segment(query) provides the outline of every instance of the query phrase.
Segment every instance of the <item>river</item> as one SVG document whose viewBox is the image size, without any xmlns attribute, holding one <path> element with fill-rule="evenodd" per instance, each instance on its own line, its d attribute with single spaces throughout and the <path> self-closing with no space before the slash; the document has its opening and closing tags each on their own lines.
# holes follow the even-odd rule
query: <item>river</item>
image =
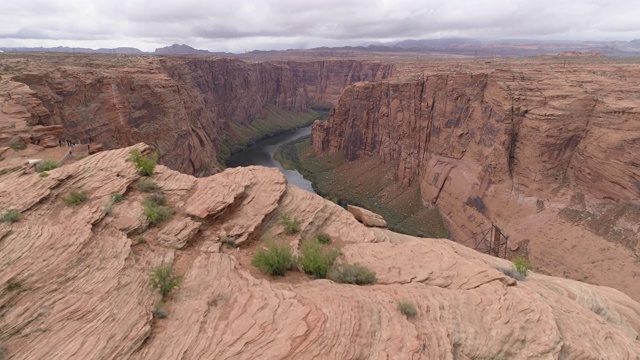
<svg viewBox="0 0 640 360">
<path fill-rule="evenodd" d="M 259 141 L 247 149 L 232 155 L 227 162 L 228 167 L 235 167 L 255 165 L 278 168 L 285 176 L 289 183 L 309 192 L 315 193 L 312 187 L 312 183 L 306 179 L 296 170 L 290 170 L 284 169 L 278 161 L 274 159 L 274 154 L 278 147 L 301 137 L 310 135 L 311 131 L 311 126 L 293 130 L 271 137 Z"/>
</svg>

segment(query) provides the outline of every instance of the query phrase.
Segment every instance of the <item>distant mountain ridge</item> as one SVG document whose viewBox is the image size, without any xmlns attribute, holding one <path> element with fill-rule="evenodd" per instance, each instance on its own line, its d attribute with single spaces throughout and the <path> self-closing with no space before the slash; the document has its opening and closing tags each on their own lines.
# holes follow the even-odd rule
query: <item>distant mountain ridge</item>
<svg viewBox="0 0 640 360">
<path fill-rule="evenodd" d="M 203 55 L 222 54 L 205 50 L 197 49 L 185 44 L 174 44 L 169 46 L 158 48 L 153 52 L 145 52 L 133 47 L 101 48 L 97 49 L 61 46 L 48 48 L 44 47 L 0 47 L 0 51 L 5 52 L 44 52 L 67 53 L 86 53 L 109 54 L 140 55 L 146 54 L 159 55 Z"/>
<path fill-rule="evenodd" d="M 302 52 L 328 55 L 333 54 L 342 54 L 346 52 L 411 53 L 432 55 L 473 56 L 481 57 L 498 56 L 510 57 L 560 54 L 564 52 L 575 52 L 598 53 L 607 56 L 640 56 L 640 39 L 628 41 L 571 41 L 549 40 L 505 39 L 486 41 L 468 38 L 445 38 L 441 39 L 412 39 L 386 44 L 371 44 L 367 46 L 321 47 L 309 49 L 270 50 L 256 50 L 243 54 L 237 54 L 197 49 L 185 44 L 174 44 L 156 49 L 152 52 L 145 52 L 133 47 L 104 48 L 96 49 L 60 46 L 47 48 L 43 47 L 0 47 L 1 52 L 45 52 L 78 53 L 122 54 L 131 55 L 215 55 L 232 56 L 241 58 L 248 57 L 273 56 L 279 54 L 296 54 Z"/>
</svg>

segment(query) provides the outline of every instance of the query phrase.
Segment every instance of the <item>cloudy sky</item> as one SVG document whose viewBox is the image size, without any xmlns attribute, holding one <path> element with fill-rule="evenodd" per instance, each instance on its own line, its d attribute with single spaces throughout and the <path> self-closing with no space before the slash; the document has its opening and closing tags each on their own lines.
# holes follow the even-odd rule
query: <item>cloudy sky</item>
<svg viewBox="0 0 640 360">
<path fill-rule="evenodd" d="M 35 46 L 72 46 L 92 48 L 130 46 L 146 51 L 176 43 L 184 43 L 194 47 L 214 51 L 246 52 L 255 49 L 278 49 L 354 45 L 411 39 L 462 37 L 490 39 L 630 40 L 640 38 L 640 0 L 338 0 L 61 0 L 0 0 L 0 47 Z"/>
</svg>

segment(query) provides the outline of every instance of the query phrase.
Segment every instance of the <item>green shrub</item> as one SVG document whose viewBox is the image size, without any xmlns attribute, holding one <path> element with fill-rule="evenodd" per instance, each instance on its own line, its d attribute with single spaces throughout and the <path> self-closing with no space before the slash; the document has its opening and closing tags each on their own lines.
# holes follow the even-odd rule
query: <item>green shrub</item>
<svg viewBox="0 0 640 360">
<path fill-rule="evenodd" d="M 158 157 L 158 153 L 156 152 L 148 156 L 141 154 L 140 149 L 132 149 L 130 152 L 130 159 L 134 164 L 140 175 L 145 176 L 150 176 L 152 175 L 157 164 Z"/>
<path fill-rule="evenodd" d="M 109 199 L 105 204 L 103 208 L 103 212 L 107 215 L 109 215 L 112 213 L 113 205 L 116 203 L 123 201 L 123 195 L 122 195 L 118 193 L 115 193 L 111 195 Z"/>
<path fill-rule="evenodd" d="M 222 236 L 220 240 L 222 244 L 226 245 L 227 247 L 231 248 L 235 247 L 236 238 L 231 236 Z"/>
<path fill-rule="evenodd" d="M 173 268 L 171 264 L 165 263 L 155 268 L 151 276 L 150 280 L 150 284 L 153 288 L 158 290 L 163 297 L 167 295 L 170 291 L 181 283 L 182 277 L 175 274 Z"/>
<path fill-rule="evenodd" d="M 10 280 L 6 285 L 5 287 L 6 291 L 10 292 L 19 290 L 23 287 L 21 282 L 14 280 Z"/>
<path fill-rule="evenodd" d="M 271 275 L 283 276 L 287 270 L 289 270 L 293 267 L 294 263 L 291 253 L 291 249 L 289 245 L 279 245 L 275 243 L 271 243 L 268 247 L 267 251 L 259 250 L 254 256 L 252 260 L 252 264 L 264 272 Z"/>
<path fill-rule="evenodd" d="M 339 264 L 331 267 L 327 274 L 327 278 L 336 282 L 349 284 L 362 285 L 372 284 L 376 282 L 376 273 L 363 266 L 358 264 Z"/>
<path fill-rule="evenodd" d="M 21 214 L 19 211 L 12 209 L 7 209 L 0 219 L 1 220 L 0 222 L 7 222 L 12 223 L 16 222 L 20 220 Z"/>
<path fill-rule="evenodd" d="M 158 199 L 156 198 L 150 197 L 143 201 L 143 211 L 148 220 L 151 225 L 156 225 L 170 218 L 176 211 L 172 208 L 164 205 L 164 196 Z M 162 201 L 157 201 L 162 198 Z"/>
<path fill-rule="evenodd" d="M 300 231 L 300 226 L 299 222 L 297 218 L 291 219 L 288 214 L 284 213 L 280 217 L 282 225 L 284 226 L 285 232 L 287 234 L 292 234 L 296 233 Z"/>
<path fill-rule="evenodd" d="M 302 245 L 301 253 L 298 261 L 305 273 L 310 274 L 319 279 L 326 278 L 328 269 L 332 266 L 334 262 L 341 254 L 339 250 L 332 248 L 330 249 L 324 246 L 315 240 L 305 241 Z"/>
<path fill-rule="evenodd" d="M 89 199 L 86 191 L 71 191 L 67 197 L 62 198 L 65 204 L 69 206 L 77 206 L 85 202 Z"/>
<path fill-rule="evenodd" d="M 44 172 L 40 172 L 39 174 L 39 178 L 40 177 L 44 178 L 49 176 L 48 172 L 42 171 Z"/>
<path fill-rule="evenodd" d="M 417 311 L 414 305 L 410 301 L 404 300 L 399 302 L 398 301 L 397 307 L 401 314 L 405 315 L 408 318 L 412 318 L 416 316 L 417 315 Z"/>
<path fill-rule="evenodd" d="M 163 319 L 167 317 L 168 315 L 164 302 L 160 301 L 158 301 L 155 306 L 152 312 L 153 317 L 157 319 Z"/>
<path fill-rule="evenodd" d="M 147 200 L 157 205 L 166 205 L 166 199 L 164 195 L 160 193 L 156 193 L 158 194 L 153 194 L 147 197 Z"/>
<path fill-rule="evenodd" d="M 327 234 L 323 232 L 322 233 L 318 233 L 315 238 L 320 244 L 329 244 L 331 241 L 331 237 Z"/>
<path fill-rule="evenodd" d="M 14 150 L 23 150 L 27 148 L 27 144 L 21 140 L 20 140 L 10 143 L 9 147 Z"/>
<path fill-rule="evenodd" d="M 496 269 L 506 275 L 510 277 L 519 281 L 523 281 L 526 280 L 526 276 L 523 275 L 518 272 L 513 268 L 508 268 L 500 266 L 499 265 Z"/>
<path fill-rule="evenodd" d="M 36 171 L 39 172 L 49 171 L 57 168 L 61 166 L 59 163 L 55 161 L 47 159 L 44 159 L 44 160 L 37 164 L 36 167 Z"/>
<path fill-rule="evenodd" d="M 143 179 L 142 179 L 136 183 L 135 188 L 136 186 L 136 189 L 142 192 L 152 192 L 158 189 L 159 188 L 157 184 L 152 180 L 147 178 Z"/>
<path fill-rule="evenodd" d="M 532 266 L 529 260 L 522 256 L 518 256 L 513 259 L 513 265 L 515 270 L 520 274 L 525 277 L 529 274 L 528 273 L 532 268 Z"/>
</svg>

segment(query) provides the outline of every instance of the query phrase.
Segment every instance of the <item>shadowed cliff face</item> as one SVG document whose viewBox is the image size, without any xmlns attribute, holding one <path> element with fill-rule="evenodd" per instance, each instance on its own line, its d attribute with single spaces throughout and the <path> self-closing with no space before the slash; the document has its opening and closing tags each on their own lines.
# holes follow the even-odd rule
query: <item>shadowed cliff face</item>
<svg viewBox="0 0 640 360">
<path fill-rule="evenodd" d="M 635 154 L 640 153 L 640 145 L 637 140 L 640 135 L 640 101 L 635 100 L 639 90 L 609 88 L 586 90 L 572 83 L 583 74 L 569 75 L 546 84 L 532 77 L 515 81 L 510 71 L 497 71 L 490 74 L 461 75 L 457 74 L 427 76 L 419 81 L 364 83 L 348 87 L 328 122 L 315 124 L 313 142 L 317 152 L 343 151 L 347 159 L 354 160 L 365 154 L 379 156 L 384 162 L 397 161 L 397 179 L 407 184 L 424 177 L 428 162 L 437 156 L 454 161 L 474 162 L 482 167 L 482 175 L 490 177 L 493 182 L 508 180 L 524 186 L 533 182 L 550 186 L 565 181 L 587 188 L 594 196 L 625 201 L 639 200 L 640 190 L 636 185 L 639 175 Z M 616 163 L 606 163 L 607 156 L 616 156 Z M 603 87 L 609 84 L 594 84 Z"/>
<path fill-rule="evenodd" d="M 350 60 L 324 60 L 320 61 L 288 61 L 284 63 L 291 69 L 292 74 L 300 83 L 304 84 L 312 104 L 328 106 L 332 106 L 336 104 L 345 87 L 356 82 L 381 80 L 386 79 L 392 76 L 394 67 L 393 63 L 386 63 Z"/>
<path fill-rule="evenodd" d="M 640 199 L 638 156 L 640 149 L 640 69 L 635 65 L 587 64 L 558 68 L 542 63 L 524 64 L 514 63 L 500 68 L 464 73 L 428 73 L 406 80 L 354 84 L 346 89 L 327 122 L 315 122 L 311 141 L 317 154 L 342 152 L 349 162 L 372 156 L 382 162 L 394 164 L 396 180 L 406 186 L 419 182 L 424 204 L 437 204 L 449 226 L 453 237 L 460 241 L 469 240 L 471 247 L 492 222 L 509 233 L 514 248 L 527 243 L 534 263 L 552 273 L 614 286 L 639 298 L 640 287 L 631 284 L 634 272 L 640 270 L 633 260 L 638 254 Z M 568 252 L 574 255 L 574 260 L 565 259 Z"/>
<path fill-rule="evenodd" d="M 68 57 L 58 65 L 52 59 L 36 58 L 27 69 L 21 69 L 11 80 L 29 85 L 42 104 L 33 113 L 30 124 L 62 124 L 67 138 L 74 140 L 87 141 L 89 137 L 110 147 L 124 146 L 140 141 L 152 143 L 160 151 L 163 163 L 177 170 L 189 173 L 208 173 L 220 170 L 217 158 L 225 141 L 234 142 L 233 124 L 245 127 L 265 119 L 265 107 L 271 106 L 295 112 L 307 111 L 309 107 L 307 95 L 302 85 L 292 77 L 288 68 L 270 64 L 249 64 L 235 60 L 220 60 L 144 57 Z"/>
<path fill-rule="evenodd" d="M 228 152 L 227 147 L 236 148 L 235 143 L 245 143 L 260 136 L 297 125 L 290 120 L 281 124 L 265 124 L 274 121 L 270 113 L 283 110 L 295 113 L 308 112 L 310 104 L 333 106 L 344 87 L 356 81 L 383 79 L 391 74 L 392 65 L 347 60 L 303 62 L 259 63 L 247 63 L 238 60 L 195 57 L 181 57 L 57 55 L 30 55 L 24 57 L 7 55 L 6 61 L 0 69 L 3 81 L 0 88 L 21 90 L 19 96 L 9 97 L 15 112 L 28 113 L 28 125 L 63 125 L 65 137 L 72 140 L 103 142 L 107 148 L 126 146 L 143 140 L 152 144 L 160 151 L 162 163 L 174 169 L 191 174 L 202 174 L 214 173 L 220 170 L 219 158 Z M 23 84 L 29 87 L 28 96 L 24 96 Z"/>
</svg>

